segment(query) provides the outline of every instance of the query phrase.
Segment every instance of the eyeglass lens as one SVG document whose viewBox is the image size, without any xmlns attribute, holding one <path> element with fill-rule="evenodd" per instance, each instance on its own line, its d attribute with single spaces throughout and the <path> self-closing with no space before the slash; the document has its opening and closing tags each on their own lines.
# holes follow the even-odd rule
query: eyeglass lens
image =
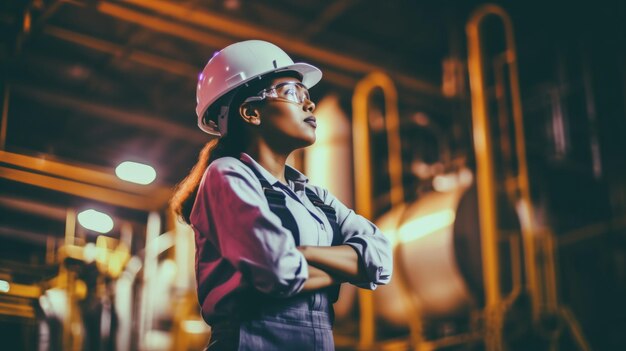
<svg viewBox="0 0 626 351">
<path fill-rule="evenodd" d="M 281 97 L 295 102 L 302 103 L 307 99 L 309 99 L 309 94 L 307 89 L 302 84 L 298 83 L 285 83 L 277 86 L 276 89 L 277 94 Z"/>
</svg>

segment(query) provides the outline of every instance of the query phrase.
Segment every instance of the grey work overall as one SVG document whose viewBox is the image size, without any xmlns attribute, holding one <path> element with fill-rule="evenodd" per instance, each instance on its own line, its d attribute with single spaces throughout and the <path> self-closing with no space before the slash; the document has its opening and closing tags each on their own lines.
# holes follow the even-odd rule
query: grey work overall
<svg viewBox="0 0 626 351">
<path fill-rule="evenodd" d="M 287 350 L 308 351 L 319 351 L 334 350 L 334 343 L 332 331 L 333 313 L 332 303 L 336 301 L 338 293 L 338 286 L 326 289 L 282 299 L 265 297 L 254 293 L 239 298 L 237 303 L 241 312 L 241 316 L 229 316 L 227 320 L 212 322 L 212 337 L 206 350 L 213 351 L 249 350 L 260 351 L 283 351 Z M 278 215 L 284 226 L 292 232 L 297 246 L 299 243 L 298 230 L 293 216 L 285 206 L 284 194 L 273 189 L 267 180 L 255 169 L 246 164 L 255 174 L 261 183 L 272 212 Z M 325 204 L 313 193 L 307 190 L 307 196 L 315 206 L 323 210 L 333 229 L 333 245 L 338 245 L 341 241 L 334 210 Z"/>
<path fill-rule="evenodd" d="M 334 350 L 334 344 L 332 330 L 332 304 L 329 300 L 327 293 L 322 291 L 308 294 L 303 294 L 287 299 L 274 300 L 280 303 L 272 303 L 268 301 L 259 301 L 251 314 L 239 320 L 231 320 L 213 323 L 211 340 L 206 350 L 213 351 L 251 350 L 258 351 L 283 351 L 288 350 L 307 351 Z"/>
</svg>

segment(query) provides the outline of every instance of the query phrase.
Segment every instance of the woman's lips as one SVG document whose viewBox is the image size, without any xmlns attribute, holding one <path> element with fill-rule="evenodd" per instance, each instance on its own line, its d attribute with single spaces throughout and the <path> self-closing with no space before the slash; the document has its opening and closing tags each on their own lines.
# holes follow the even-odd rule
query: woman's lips
<svg viewBox="0 0 626 351">
<path fill-rule="evenodd" d="M 316 118 L 312 116 L 305 118 L 304 121 L 304 122 L 310 125 L 315 128 L 317 127 Z"/>
</svg>

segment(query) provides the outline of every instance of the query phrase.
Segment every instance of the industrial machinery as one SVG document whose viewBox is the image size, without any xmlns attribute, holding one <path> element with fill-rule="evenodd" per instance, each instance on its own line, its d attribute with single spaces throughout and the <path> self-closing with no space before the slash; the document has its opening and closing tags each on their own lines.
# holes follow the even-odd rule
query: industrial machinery
<svg viewBox="0 0 626 351">
<path fill-rule="evenodd" d="M 353 101 L 353 131 L 355 166 L 356 211 L 368 217 L 373 217 L 371 147 L 369 138 L 368 101 L 373 89 L 381 88 L 385 96 L 387 141 L 391 210 L 378 219 L 377 223 L 394 244 L 395 276 L 390 285 L 378 288 L 375 292 L 359 292 L 360 319 L 359 349 L 401 349 L 432 350 L 462 345 L 488 350 L 524 350 L 539 347 L 557 349 L 561 326 L 551 327 L 541 321 L 554 317 L 564 321 L 581 351 L 590 349 L 570 311 L 556 304 L 557 297 L 553 242 L 549 229 L 535 227 L 526 160 L 522 115 L 513 32 L 510 17 L 501 7 L 486 4 L 474 12 L 467 24 L 476 173 L 475 177 L 466 167 L 458 167 L 438 179 L 450 184 L 443 190 L 422 194 L 415 203 L 405 204 L 402 182 L 396 92 L 390 78 L 380 72 L 371 73 L 356 86 Z M 496 56 L 494 77 L 500 127 L 507 128 L 509 114 L 513 120 L 514 147 L 508 137 L 509 129 L 499 131 L 503 152 L 500 165 L 494 158 L 495 144 L 488 107 L 491 102 L 486 94 L 485 61 L 479 28 L 483 19 L 492 14 L 501 19 L 504 26 L 505 52 Z"/>
<path fill-rule="evenodd" d="M 378 287 L 374 293 L 359 291 L 360 323 L 359 346 L 366 349 L 396 344 L 384 342 L 391 336 L 402 335 L 404 329 L 409 335 L 408 345 L 398 346 L 427 350 L 441 346 L 480 340 L 479 315 L 475 312 L 485 306 L 481 254 L 481 233 L 478 222 L 476 186 L 472 186 L 472 177 L 467 168 L 460 168 L 437 179 L 449 183 L 445 191 L 425 193 L 413 204 L 405 204 L 401 176 L 398 125 L 394 86 L 390 79 L 382 73 L 373 73 L 357 85 L 353 99 L 355 117 L 353 122 L 355 150 L 370 150 L 367 114 L 368 98 L 373 88 L 381 88 L 385 94 L 386 124 L 389 155 L 389 173 L 391 181 L 391 210 L 377 220 L 377 224 L 394 244 L 395 276 L 390 285 Z M 505 198 L 500 198 L 499 228 L 506 233 L 498 244 L 499 250 L 506 253 L 507 260 L 499 263 L 506 273 L 500 290 L 513 301 L 520 296 L 522 280 L 520 232 L 516 214 Z M 373 216 L 371 197 L 370 157 L 367 152 L 355 152 L 355 169 L 363 170 L 356 178 L 356 209 L 365 216 Z M 440 341 L 427 340 L 426 324 L 433 325 L 447 321 L 448 330 L 442 333 L 430 332 Z"/>
</svg>

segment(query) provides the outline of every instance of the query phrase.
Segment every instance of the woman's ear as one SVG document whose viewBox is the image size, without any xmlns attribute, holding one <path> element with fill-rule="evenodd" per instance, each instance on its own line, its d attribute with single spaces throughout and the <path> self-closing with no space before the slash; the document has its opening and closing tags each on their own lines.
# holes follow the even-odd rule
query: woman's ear
<svg viewBox="0 0 626 351">
<path fill-rule="evenodd" d="M 260 115 L 259 110 L 250 104 L 249 103 L 245 103 L 240 106 L 239 111 L 241 117 L 248 123 L 255 125 L 260 125 L 261 121 L 260 120 Z"/>
</svg>

